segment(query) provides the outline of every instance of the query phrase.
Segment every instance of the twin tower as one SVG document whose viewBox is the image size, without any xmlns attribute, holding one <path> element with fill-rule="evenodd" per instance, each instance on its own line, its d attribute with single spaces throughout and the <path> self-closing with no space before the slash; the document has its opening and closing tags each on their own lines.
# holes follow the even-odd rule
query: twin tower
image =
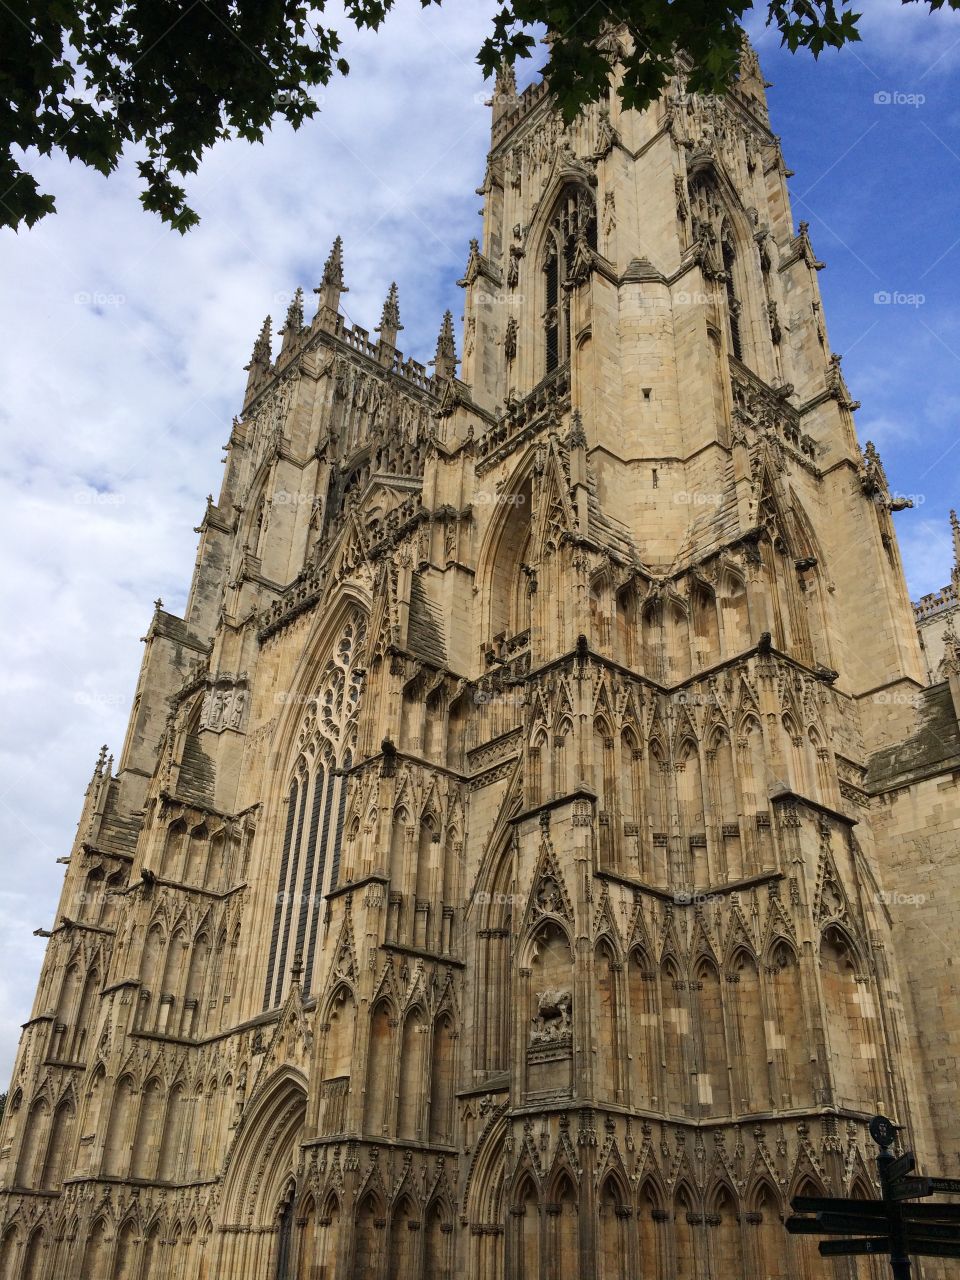
<svg viewBox="0 0 960 1280">
<path fill-rule="evenodd" d="M 400 354 L 397 290 L 391 288 L 376 335 L 344 322 L 341 242 L 327 260 L 312 318 L 296 295 L 273 354 L 269 322 L 256 343 L 217 501 L 208 502 L 185 616 L 155 609 L 119 762 L 101 756 L 87 791 L 32 1013 L 25 1025 L 0 1136 L 0 1280 L 791 1280 L 874 1275 L 868 1263 L 823 1263 L 810 1240 L 785 1235 L 784 1208 L 794 1194 L 874 1195 L 869 1116 L 889 1113 L 923 1161 L 954 1173 L 959 1149 L 957 1004 L 960 646 L 948 636 L 944 683 L 928 686 L 890 513 L 897 507 L 875 450 L 856 441 L 852 401 L 826 333 L 810 236 L 792 224 L 784 167 L 755 56 L 747 51 L 737 87 L 723 100 L 671 91 L 645 112 L 622 111 L 615 93 L 565 128 L 543 86 L 496 85 L 481 238 L 469 247 L 460 358 L 449 313 L 430 368 Z"/>
</svg>

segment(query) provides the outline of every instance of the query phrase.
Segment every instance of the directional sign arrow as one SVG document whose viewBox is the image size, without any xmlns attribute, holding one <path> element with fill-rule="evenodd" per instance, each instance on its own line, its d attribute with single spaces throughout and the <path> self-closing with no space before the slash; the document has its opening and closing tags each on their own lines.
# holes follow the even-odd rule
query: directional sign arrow
<svg viewBox="0 0 960 1280">
<path fill-rule="evenodd" d="M 905 1177 L 887 1188 L 886 1193 L 891 1200 L 902 1200 L 929 1196 L 934 1192 L 931 1185 L 932 1179 L 923 1177 Z"/>
<path fill-rule="evenodd" d="M 824 1234 L 839 1234 L 876 1233 L 887 1229 L 886 1224 L 883 1219 L 878 1219 L 868 1215 L 859 1215 L 855 1213 L 836 1214 L 832 1213 L 818 1213 L 815 1218 L 819 1231 Z M 917 1228 L 921 1231 L 926 1228 Z"/>
<path fill-rule="evenodd" d="M 867 1233 L 872 1234 L 888 1231 L 886 1221 L 865 1215 L 847 1214 L 818 1214 L 814 1217 L 789 1217 L 785 1224 L 788 1233 L 795 1234 L 822 1235 Z M 925 1224 L 917 1224 L 917 1233 L 924 1233 L 927 1229 Z M 944 1238 L 954 1238 L 951 1234 Z M 953 1230 L 948 1227 L 948 1232 Z"/>
<path fill-rule="evenodd" d="M 908 1224 L 924 1224 L 930 1222 L 954 1223 L 960 1225 L 960 1205 L 954 1204 L 921 1204 L 903 1203 L 901 1210 L 904 1221 Z"/>
<path fill-rule="evenodd" d="M 888 1205 L 879 1200 L 857 1200 L 835 1197 L 818 1197 L 798 1196 L 791 1199 L 791 1207 L 799 1213 L 840 1213 L 853 1212 L 857 1214 L 866 1214 L 883 1219 L 888 1214 Z"/>
<path fill-rule="evenodd" d="M 960 1242 L 952 1243 L 941 1241 L 933 1241 L 915 1240 L 908 1236 L 907 1253 L 915 1255 L 960 1258 Z M 833 1245 L 843 1243 L 839 1241 L 825 1241 L 819 1246 L 822 1254 L 824 1243 Z"/>
<path fill-rule="evenodd" d="M 905 1224 L 908 1239 L 922 1239 L 945 1240 L 960 1244 L 960 1225 L 929 1223 L 931 1222 L 915 1223 L 909 1222 Z"/>
<path fill-rule="evenodd" d="M 914 1170 L 916 1166 L 915 1158 L 912 1152 L 907 1152 L 887 1165 L 884 1171 L 884 1176 L 889 1184 L 903 1178 Z"/>
<path fill-rule="evenodd" d="M 881 1254 L 889 1252 L 891 1246 L 889 1236 L 867 1239 L 837 1240 L 821 1241 L 818 1247 L 821 1256 L 846 1256 L 858 1254 Z"/>
<path fill-rule="evenodd" d="M 936 1177 L 930 1177 L 922 1180 L 928 1183 L 932 1192 L 937 1193 L 960 1194 L 960 1179 Z"/>
<path fill-rule="evenodd" d="M 858 1232 L 877 1233 L 887 1229 L 884 1221 L 864 1216 L 819 1214 L 814 1217 L 789 1217 L 785 1224 L 788 1233 L 795 1234 L 823 1235 L 828 1234 L 853 1234 Z"/>
<path fill-rule="evenodd" d="M 787 1231 L 792 1234 L 823 1234 L 821 1226 L 816 1218 L 791 1216 L 786 1219 L 784 1224 Z"/>
</svg>

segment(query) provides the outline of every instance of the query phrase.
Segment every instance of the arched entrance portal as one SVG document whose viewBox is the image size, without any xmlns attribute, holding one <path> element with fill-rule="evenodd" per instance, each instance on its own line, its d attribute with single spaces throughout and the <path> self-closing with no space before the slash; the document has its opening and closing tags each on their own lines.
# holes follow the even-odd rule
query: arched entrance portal
<svg viewBox="0 0 960 1280">
<path fill-rule="evenodd" d="M 301 1156 L 300 1143 L 306 1108 L 306 1082 L 300 1072 L 284 1067 L 263 1084 L 250 1100 L 232 1150 L 224 1180 L 222 1232 L 218 1263 L 212 1274 L 235 1276 L 244 1280 L 296 1280 L 298 1175 Z"/>
</svg>

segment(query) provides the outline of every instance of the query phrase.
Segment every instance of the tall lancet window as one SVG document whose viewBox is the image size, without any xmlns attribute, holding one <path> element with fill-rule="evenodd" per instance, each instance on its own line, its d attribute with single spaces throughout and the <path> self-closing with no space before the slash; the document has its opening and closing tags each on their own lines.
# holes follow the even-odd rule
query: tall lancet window
<svg viewBox="0 0 960 1280">
<path fill-rule="evenodd" d="M 597 247 L 597 224 L 595 206 L 591 195 L 583 188 L 572 184 L 565 189 L 558 202 L 548 229 L 541 262 L 545 284 L 543 321 L 545 338 L 545 364 L 547 374 L 569 359 L 571 347 L 571 292 L 578 279 L 581 255 L 587 250 L 595 251 Z"/>
<path fill-rule="evenodd" d="M 735 271 L 736 265 L 736 255 L 729 229 L 724 229 L 722 245 L 722 257 L 724 272 L 727 307 L 727 313 L 731 350 L 736 359 L 743 360 L 740 316 L 741 312 L 741 303 L 737 295 Z"/>
<path fill-rule="evenodd" d="M 298 754 L 291 773 L 282 828 L 282 845 L 263 1003 L 264 1010 L 281 1004 L 286 992 L 291 967 L 298 956 L 303 966 L 303 992 L 308 996 L 314 984 L 323 898 L 338 884 L 349 772 L 356 754 L 356 724 L 362 678 L 360 659 L 366 622 L 354 611 L 343 626 L 331 657 L 318 683 L 318 692 L 308 700 L 296 740 Z"/>
</svg>

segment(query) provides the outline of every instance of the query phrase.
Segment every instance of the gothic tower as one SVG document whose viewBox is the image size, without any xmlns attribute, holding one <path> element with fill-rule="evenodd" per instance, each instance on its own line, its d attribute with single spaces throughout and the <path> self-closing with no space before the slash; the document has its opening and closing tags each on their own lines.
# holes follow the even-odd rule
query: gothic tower
<svg viewBox="0 0 960 1280">
<path fill-rule="evenodd" d="M 32 1014 L 24 1028 L 0 1140 L 0 1280 L 731 1280 L 880 1274 L 819 1260 L 813 1242 L 784 1234 L 785 1205 L 800 1191 L 874 1195 L 870 1115 L 890 1113 L 922 1160 L 949 1164 L 960 1144 L 954 1107 L 960 1034 L 942 955 L 920 926 L 957 950 L 945 906 L 901 903 L 916 841 L 930 877 L 957 878 L 960 657 L 950 641 L 942 682 L 929 690 L 891 519 L 892 500 L 876 450 L 857 446 L 851 398 L 826 333 L 810 236 L 792 225 L 783 158 L 769 126 L 761 71 L 748 51 L 737 88 L 721 101 L 672 91 L 645 112 L 623 111 L 615 94 L 565 129 L 542 85 L 496 84 L 481 238 L 469 247 L 461 365 L 448 313 L 430 370 L 399 352 L 400 300 L 391 285 L 374 339 L 339 313 L 345 266 L 339 239 L 325 264 L 312 319 L 298 290 L 273 351 L 269 318 L 254 347 L 219 498 L 207 504 L 185 617 L 156 606 L 120 760 L 101 756 L 86 794 Z"/>
</svg>

